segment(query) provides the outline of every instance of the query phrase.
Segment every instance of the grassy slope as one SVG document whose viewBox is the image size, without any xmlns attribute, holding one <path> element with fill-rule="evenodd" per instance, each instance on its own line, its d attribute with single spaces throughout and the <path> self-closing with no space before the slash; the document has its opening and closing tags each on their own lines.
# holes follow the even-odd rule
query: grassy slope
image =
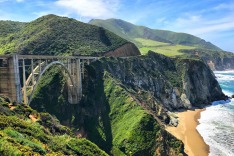
<svg viewBox="0 0 234 156">
<path fill-rule="evenodd" d="M 154 151 L 153 147 L 156 142 L 155 141 L 156 133 L 159 132 L 159 126 L 156 122 L 151 115 L 150 115 L 141 107 L 134 100 L 125 90 L 116 84 L 116 83 L 107 72 L 104 77 L 105 94 L 108 98 L 108 102 L 110 105 L 110 112 L 109 114 L 111 122 L 112 131 L 113 139 L 113 147 L 112 151 L 114 155 L 118 155 L 116 149 L 121 149 L 123 153 L 128 154 L 133 153 L 131 154 L 146 155 L 153 155 Z"/>
<path fill-rule="evenodd" d="M 127 88 L 106 71 L 102 71 L 102 66 L 112 66 L 104 62 L 101 66 L 98 60 L 87 67 L 85 80 L 83 84 L 84 97 L 79 105 L 70 105 L 67 101 L 65 86 L 65 79 L 63 79 L 61 72 L 55 68 L 51 69 L 45 74 L 37 88 L 31 105 L 34 108 L 40 111 L 47 111 L 56 116 L 62 124 L 65 119 L 67 124 L 70 120 L 70 125 L 75 129 L 79 128 L 80 129 L 84 128 L 87 138 L 93 142 L 108 153 L 116 155 L 126 155 L 130 154 L 141 155 L 154 155 L 156 148 L 158 153 L 165 154 L 177 155 L 183 151 L 183 144 L 167 133 L 162 129 L 151 114 L 142 107 L 134 92 Z M 168 76 L 168 77 L 173 85 L 175 80 L 179 78 L 176 73 L 164 70 Z M 141 99 L 147 103 L 149 102 L 152 97 L 142 93 Z M 115 61 L 117 60 L 109 57 L 108 61 Z M 150 62 L 147 59 L 146 62 Z"/>
<path fill-rule="evenodd" d="M 113 139 L 113 146 L 112 151 L 114 155 L 119 155 L 120 151 L 126 154 L 141 155 L 152 155 L 156 154 L 155 150 L 157 149 L 159 153 L 163 154 L 166 146 L 167 149 L 167 155 L 172 150 L 177 156 L 181 152 L 182 148 L 181 142 L 177 140 L 172 137 L 168 137 L 168 138 L 164 135 L 164 131 L 159 125 L 153 117 L 135 101 L 129 92 L 120 86 L 118 81 L 114 80 L 110 74 L 106 72 L 104 75 L 105 94 L 108 98 L 108 102 L 110 105 L 110 112 L 109 114 L 111 122 Z M 165 140 L 163 141 L 161 140 L 162 136 Z"/>
<path fill-rule="evenodd" d="M 20 105 L 18 104 L 13 106 L 14 110 L 9 108 L 9 103 L 5 99 L 0 97 L 0 155 L 4 156 L 15 155 L 56 155 L 60 156 L 65 155 L 107 155 L 106 153 L 99 149 L 96 145 L 89 141 L 85 139 L 76 139 L 76 138 L 67 127 L 60 125 L 58 121 L 48 113 L 39 113 L 27 106 Z M 32 121 L 29 117 L 29 115 L 33 115 L 37 120 L 36 122 Z"/>
<path fill-rule="evenodd" d="M 123 155 L 152 155 L 156 154 L 167 155 L 177 155 L 183 151 L 183 144 L 179 141 L 164 131 L 159 125 L 152 115 L 145 109 L 141 105 L 134 95 L 118 80 L 107 71 L 102 71 L 102 65 L 106 66 L 105 62 L 96 62 L 87 68 L 90 80 L 85 86 L 89 86 L 89 88 L 84 87 L 84 92 L 88 91 L 84 99 L 86 99 L 82 105 L 83 111 L 85 115 L 84 124 L 86 130 L 88 134 L 88 138 L 95 143 L 102 149 L 116 156 Z M 112 58 L 108 61 L 114 61 Z M 157 152 L 155 154 L 156 148 Z"/>
<path fill-rule="evenodd" d="M 7 53 L 11 53 L 15 52 L 25 54 L 36 54 L 63 55 L 80 54 L 85 55 L 97 53 L 104 52 L 115 49 L 128 42 L 111 32 L 102 28 L 95 26 L 83 23 L 73 19 L 52 15 L 48 15 L 39 18 L 31 22 L 26 24 L 21 30 L 7 35 L 4 39 L 0 40 L 0 54 Z"/>
<path fill-rule="evenodd" d="M 177 33 L 169 31 L 151 29 L 146 27 L 133 25 L 133 24 L 126 22 L 122 20 L 114 19 L 109 19 L 107 20 L 94 20 L 90 21 L 91 24 L 100 26 L 105 28 L 113 32 L 126 39 L 135 43 L 140 49 L 143 54 L 148 50 L 153 50 L 160 53 L 170 56 L 175 55 L 181 55 L 181 51 L 180 53 L 179 50 L 184 49 L 203 48 L 205 49 L 220 50 L 220 48 L 216 47 L 216 46 L 197 37 L 189 34 L 181 33 Z M 171 43 L 170 47 L 158 46 L 160 41 L 162 43 L 159 45 L 165 45 L 165 43 Z M 156 44 L 153 43 L 156 41 Z M 157 48 L 154 47 L 156 46 Z"/>
<path fill-rule="evenodd" d="M 150 50 L 154 51 L 158 53 L 163 54 L 167 56 L 173 56 L 186 55 L 182 52 L 181 51 L 182 49 L 187 50 L 191 49 L 195 49 L 195 47 L 182 45 L 178 44 L 172 44 L 163 42 L 159 42 L 151 40 L 140 38 L 139 38 L 134 39 L 138 42 L 140 42 L 142 46 L 140 47 L 139 47 L 141 54 L 146 54 Z"/>
</svg>

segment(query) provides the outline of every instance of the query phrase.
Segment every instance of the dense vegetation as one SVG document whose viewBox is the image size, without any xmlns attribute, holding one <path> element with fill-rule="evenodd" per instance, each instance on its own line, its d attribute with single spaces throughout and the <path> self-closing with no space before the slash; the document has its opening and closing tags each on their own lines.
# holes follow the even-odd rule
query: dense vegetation
<svg viewBox="0 0 234 156">
<path fill-rule="evenodd" d="M 9 21 L 0 21 L 0 38 L 5 37 L 9 34 L 14 33 L 20 30 L 24 27 L 26 23 L 21 22 Z"/>
<path fill-rule="evenodd" d="M 20 104 L 16 104 L 12 105 L 6 98 L 0 97 L 0 156 L 19 155 L 49 155 L 53 156 L 72 155 L 84 155 L 88 156 L 93 155 L 107 155 L 106 153 L 99 149 L 96 145 L 89 141 L 85 139 L 77 139 L 70 129 L 64 126 L 60 125 L 59 121 L 54 117 L 47 113 L 39 113 L 27 106 Z"/>
<path fill-rule="evenodd" d="M 185 155 L 183 149 L 183 143 L 165 131 L 164 124 L 170 123 L 170 117 L 166 112 L 184 108 L 189 108 L 191 104 L 183 103 L 180 97 L 187 91 L 189 96 L 195 95 L 194 103 L 203 103 L 204 99 L 196 95 L 194 90 L 202 90 L 204 77 L 211 71 L 198 59 L 173 59 L 150 52 L 143 56 L 127 58 L 103 58 L 86 66 L 83 82 L 83 98 L 77 106 L 69 104 L 68 99 L 66 79 L 59 68 L 51 67 L 44 75 L 40 81 L 33 96 L 31 107 L 17 104 L 12 105 L 5 98 L 0 98 L 0 155 L 103 155 L 109 154 L 114 155 L 170 155 L 174 156 Z M 6 35 L 0 41 L 0 53 L 18 52 L 22 54 L 47 54 L 51 55 L 90 54 L 95 55 L 100 52 L 112 50 L 128 42 L 102 28 L 85 24 L 72 19 L 52 15 L 48 15 L 26 24 L 12 24 L 13 30 L 4 30 Z M 134 28 L 131 24 L 116 20 L 118 24 L 122 25 L 122 31 L 129 37 L 134 34 L 141 34 L 132 38 L 145 52 L 152 48 L 163 48 L 168 51 L 168 56 L 175 52 L 179 55 L 186 53 L 183 48 L 192 50 L 196 47 L 216 48 L 198 38 L 185 34 L 181 34 L 180 39 L 175 38 L 176 33 L 166 31 L 160 32 L 143 27 Z M 207 77 L 211 83 L 212 88 L 206 83 L 205 87 L 220 95 L 213 78 Z M 204 93 L 205 99 L 212 100 L 214 96 Z M 75 134 L 80 137 L 84 137 L 90 140 L 75 138 Z M 183 80 L 189 83 L 185 89 Z M 70 128 L 60 125 L 59 121 Z M 55 115 L 59 120 L 54 117 L 49 114 Z M 159 33 L 165 37 L 159 37 Z M 193 48 L 186 45 L 193 45 Z M 198 69 L 203 73 L 198 73 Z"/>
<path fill-rule="evenodd" d="M 0 21 L 0 25 L 4 27 L 0 29 L 3 33 L 8 35 L 0 39 L 0 54 L 13 53 L 27 54 L 54 55 L 87 55 L 101 53 L 114 50 L 128 42 L 111 32 L 102 28 L 80 22 L 74 19 L 52 15 L 48 15 L 39 18 L 34 21 L 24 24 L 15 22 L 10 24 L 8 28 L 9 22 L 4 21 Z"/>
<path fill-rule="evenodd" d="M 221 49 L 216 46 L 197 37 L 189 34 L 183 33 L 176 33 L 171 31 L 161 30 L 152 29 L 142 26 L 137 26 L 122 20 L 118 19 L 108 19 L 106 20 L 92 20 L 88 23 L 95 25 L 100 26 L 115 33 L 124 38 L 130 41 L 135 43 L 139 48 L 148 47 L 143 40 L 146 39 L 150 42 L 155 41 L 163 43 L 167 43 L 171 45 L 182 45 L 200 48 L 204 49 L 221 50 Z M 139 38 L 142 39 L 142 40 L 139 40 Z M 154 45 L 152 46 L 156 46 L 158 45 Z M 153 50 L 155 49 L 151 49 L 149 50 Z M 160 49 L 159 46 L 158 49 Z"/>
<path fill-rule="evenodd" d="M 125 58 L 103 58 L 85 66 L 85 75 L 82 83 L 83 87 L 83 97 L 79 104 L 69 104 L 67 96 L 66 78 L 63 77 L 61 70 L 55 67 L 50 68 L 41 79 L 36 90 L 31 103 L 31 107 L 41 112 L 47 112 L 56 116 L 63 125 L 69 126 L 76 135 L 87 138 L 107 153 L 113 155 L 171 155 L 175 156 L 180 155 L 184 155 L 183 148 L 183 143 L 165 131 L 164 124 L 171 123 L 171 116 L 166 112 L 181 109 L 190 108 L 192 104 L 199 107 L 199 104 L 208 103 L 215 98 L 220 99 L 221 90 L 209 69 L 200 59 L 189 59 L 171 58 L 160 55 L 150 51 L 147 55 Z M 183 80 L 187 85 L 185 89 Z M 187 101 L 191 100 L 191 102 L 183 102 L 183 100 Z"/>
<path fill-rule="evenodd" d="M 179 153 L 183 153 L 183 144 L 168 133 L 161 126 L 156 119 L 154 115 L 142 105 L 142 101 L 146 102 L 149 105 L 154 105 L 149 94 L 147 93 L 137 94 L 137 92 L 122 84 L 118 79 L 103 68 L 104 66 L 108 67 L 109 65 L 104 62 L 112 61 L 112 58 L 100 62 L 98 61 L 90 66 L 86 66 L 86 73 L 83 82 L 83 92 L 84 96 L 79 105 L 72 105 L 68 103 L 67 98 L 66 79 L 64 79 L 58 68 L 52 68 L 45 73 L 38 86 L 31 104 L 32 107 L 40 111 L 45 111 L 57 116 L 60 122 L 71 127 L 74 131 L 79 132 L 81 136 L 86 136 L 86 137 L 108 153 L 118 156 L 121 155 L 152 155 L 156 154 L 160 155 L 178 155 Z M 168 76 L 170 76 L 171 83 L 177 84 L 174 80 L 170 71 L 167 71 Z"/>
<path fill-rule="evenodd" d="M 52 66 L 42 77 L 36 89 L 31 102 L 30 105 L 33 108 L 41 112 L 48 112 L 56 116 L 62 122 L 71 120 L 72 116 L 72 115 L 73 114 L 68 112 L 72 110 L 71 106 L 68 101 L 68 93 L 67 89 L 66 80 L 62 73 L 60 68 L 55 66 Z"/>
<path fill-rule="evenodd" d="M 89 135 L 89 139 L 100 146 L 100 147 L 106 151 L 111 151 L 111 154 L 116 155 L 178 155 L 179 153 L 183 153 L 183 147 L 182 143 L 166 132 L 160 125 L 154 117 L 142 104 L 139 100 L 142 96 L 138 99 L 136 91 L 131 90 L 129 86 L 124 85 L 114 76 L 102 68 L 100 62 L 98 62 L 87 68 L 89 76 L 89 82 L 87 82 L 85 90 L 87 98 L 81 103 L 84 103 L 83 107 L 86 108 L 84 125 Z M 148 102 L 150 100 L 144 99 L 144 100 Z M 96 82 L 93 84 L 90 82 Z"/>
</svg>

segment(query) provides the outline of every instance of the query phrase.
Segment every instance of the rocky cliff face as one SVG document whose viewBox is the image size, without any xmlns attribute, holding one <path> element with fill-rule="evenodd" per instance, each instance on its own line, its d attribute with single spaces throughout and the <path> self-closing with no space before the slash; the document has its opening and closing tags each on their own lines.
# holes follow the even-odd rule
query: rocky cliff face
<svg viewBox="0 0 234 156">
<path fill-rule="evenodd" d="M 89 139 L 98 145 L 102 149 L 114 155 L 126 155 L 130 154 L 137 155 L 185 155 L 183 151 L 183 144 L 163 129 L 163 125 L 169 123 L 173 124 L 168 111 L 175 111 L 179 109 L 187 109 L 196 106 L 201 107 L 205 104 L 210 104 L 211 101 L 224 99 L 225 97 L 210 68 L 203 62 L 199 60 L 185 59 L 173 59 L 151 52 L 144 56 L 140 56 L 125 58 L 103 58 L 100 60 L 92 63 L 86 68 L 87 74 L 85 78 L 83 92 L 84 90 L 84 97 L 81 102 L 82 118 L 79 122 L 86 131 Z"/>
<path fill-rule="evenodd" d="M 64 91 L 65 81 L 61 80 L 58 72 L 57 78 L 51 78 L 53 74 L 48 73 L 35 98 L 32 103 L 41 110 L 53 113 L 60 119 L 66 122 L 70 121 L 69 125 L 76 129 L 79 136 L 86 137 L 108 153 L 112 155 L 172 155 L 172 156 L 185 155 L 183 148 L 183 143 L 171 135 L 164 129 L 164 125 L 172 122 L 169 111 L 175 111 L 179 109 L 187 109 L 193 106 L 203 106 L 203 104 L 210 104 L 211 101 L 224 99 L 225 97 L 221 89 L 212 72 L 206 64 L 199 60 L 187 59 L 173 59 L 151 52 L 150 52 L 146 55 L 121 58 L 110 57 L 101 59 L 86 66 L 85 73 L 85 77 L 83 80 L 83 97 L 79 105 L 71 105 L 65 102 L 66 97 L 62 96 L 49 96 L 46 100 L 40 100 L 48 94 L 55 95 L 55 90 L 60 94 Z M 58 88 L 48 89 L 50 85 Z"/>
<path fill-rule="evenodd" d="M 207 63 L 212 70 L 233 70 L 234 68 L 234 55 L 232 52 L 222 51 L 217 51 L 205 49 L 192 49 L 188 50 L 189 49 L 185 50 L 181 50 L 181 52 L 186 53 L 187 57 L 190 58 L 200 58 Z"/>
<path fill-rule="evenodd" d="M 197 61 L 191 60 L 187 59 L 189 60 L 184 60 L 182 61 L 185 66 L 186 64 L 186 71 L 184 72 L 183 79 L 183 91 L 182 96 L 187 97 L 187 98 L 193 106 L 198 106 L 201 104 L 208 104 L 212 101 L 220 100 L 221 99 L 225 99 L 225 97 L 221 90 L 221 89 L 213 73 L 207 65 L 201 61 Z"/>
<path fill-rule="evenodd" d="M 134 56 L 141 55 L 139 49 L 132 43 L 127 43 L 122 46 L 118 48 L 113 51 L 109 51 L 104 54 L 104 56 L 111 57 L 109 56 L 118 57 L 123 57 Z"/>
<path fill-rule="evenodd" d="M 201 58 L 206 61 L 212 70 L 233 70 L 234 68 L 234 56 L 232 57 L 223 57 L 225 58 L 217 57 L 212 59 L 208 58 L 203 57 L 205 58 Z"/>
<path fill-rule="evenodd" d="M 220 99 L 224 99 L 225 97 L 221 89 L 212 72 L 206 64 L 201 61 L 197 60 L 185 59 L 173 59 L 151 52 L 146 56 L 142 56 L 125 59 L 105 59 L 101 60 L 102 64 L 102 67 L 127 86 L 138 92 L 145 91 L 149 93 L 160 103 L 169 110 L 176 110 L 182 108 L 190 108 L 193 106 L 201 106 L 205 104 L 209 104 L 213 101 Z"/>
<path fill-rule="evenodd" d="M 88 138 L 99 146 L 99 147 L 112 155 L 137 155 L 135 156 L 168 155 L 174 156 L 181 155 L 185 155 L 183 149 L 183 143 L 167 132 L 165 131 L 161 122 L 153 111 L 163 109 L 156 104 L 155 98 L 146 92 L 142 91 L 139 93 L 132 88 L 122 83 L 119 79 L 114 76 L 103 67 L 107 65 L 106 62 L 115 62 L 116 59 L 106 59 L 93 63 L 86 68 L 87 74 L 85 78 L 84 88 L 84 97 L 81 102 L 81 118 L 80 123 L 87 133 Z M 114 66 L 117 64 L 111 64 Z M 114 72 L 120 72 L 119 70 Z M 152 106 L 152 110 L 149 106 Z"/>
</svg>

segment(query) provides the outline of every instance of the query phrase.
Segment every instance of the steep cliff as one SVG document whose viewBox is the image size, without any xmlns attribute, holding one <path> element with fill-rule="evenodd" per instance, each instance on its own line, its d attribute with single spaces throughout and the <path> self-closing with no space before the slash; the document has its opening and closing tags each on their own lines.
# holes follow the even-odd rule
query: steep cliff
<svg viewBox="0 0 234 156">
<path fill-rule="evenodd" d="M 224 98 L 224 94 L 222 93 L 221 89 L 212 72 L 206 64 L 199 60 L 189 59 L 172 59 L 156 53 L 150 52 L 145 56 L 134 57 L 127 59 L 115 58 L 109 59 L 105 59 L 101 60 L 102 64 L 102 67 L 129 88 L 133 89 L 137 92 L 146 91 L 153 95 L 153 97 L 157 99 L 159 103 L 162 103 L 164 107 L 170 110 L 178 109 L 183 108 L 189 108 L 193 106 L 197 106 L 205 104 L 209 104 L 213 101 Z"/>
<path fill-rule="evenodd" d="M 213 70 L 233 70 L 234 68 L 234 55 L 232 52 L 220 51 L 211 50 L 203 49 L 192 49 L 188 50 L 181 50 L 181 52 L 186 53 L 187 57 L 192 58 L 198 58 L 198 57 L 205 61 L 210 67 Z"/>
<path fill-rule="evenodd" d="M 204 57 L 202 59 L 207 62 L 211 69 L 214 70 L 222 71 L 223 70 L 233 70 L 234 68 L 234 56 L 230 57 L 218 57 L 214 58 Z"/>
<path fill-rule="evenodd" d="M 82 111 L 83 116 L 81 122 L 78 123 L 86 130 L 88 138 L 95 143 L 101 148 L 113 155 L 119 156 L 120 155 L 134 155 L 138 156 L 145 155 L 143 156 L 158 155 L 172 155 L 176 156 L 180 154 L 184 155 L 182 142 L 178 140 L 170 134 L 164 130 L 163 126 L 160 121 L 155 118 L 155 115 L 149 110 L 144 105 L 134 94 L 134 92 L 130 90 L 111 74 L 101 68 L 100 64 L 98 63 L 93 66 L 87 67 L 88 73 L 87 81 L 84 88 L 85 96 L 82 102 Z M 143 100 L 150 101 L 145 99 Z"/>
<path fill-rule="evenodd" d="M 132 43 L 127 43 L 122 46 L 112 51 L 109 51 L 104 54 L 104 56 L 111 57 L 109 56 L 117 57 L 121 57 L 134 56 L 141 55 L 139 49 Z"/>
<path fill-rule="evenodd" d="M 60 72 L 52 70 L 46 74 L 32 101 L 32 107 L 40 110 L 47 111 L 57 116 L 61 122 L 70 126 L 82 137 L 86 137 L 108 153 L 115 155 L 180 155 L 184 155 L 183 146 L 182 142 L 177 139 L 164 130 L 164 125 L 171 123 L 171 119 L 169 111 L 175 111 L 181 109 L 187 109 L 194 106 L 201 107 L 215 100 L 226 99 L 220 87 L 213 74 L 207 65 L 200 60 L 188 59 L 171 58 L 160 55 L 150 51 L 146 56 L 137 56 L 126 58 L 103 58 L 92 63 L 85 68 L 85 76 L 83 80 L 83 97 L 79 105 L 70 105 L 66 100 L 66 93 L 65 82 Z"/>
<path fill-rule="evenodd" d="M 82 125 L 86 130 L 88 134 L 88 138 L 97 144 L 106 151 L 111 151 L 112 154 L 117 155 L 132 153 L 134 155 L 175 155 L 184 154 L 182 144 L 164 130 L 163 125 L 170 123 L 170 117 L 167 110 L 174 111 L 180 109 L 187 109 L 194 106 L 201 107 L 215 100 L 225 99 L 226 98 L 221 89 L 212 72 L 206 64 L 199 60 L 185 59 L 173 59 L 151 52 L 148 55 L 128 58 L 104 58 L 87 66 L 87 75 L 84 87 L 84 97 L 82 101 L 83 114 L 85 114 Z"/>
<path fill-rule="evenodd" d="M 210 102 L 226 98 L 222 92 L 222 91 L 213 73 L 207 65 L 201 61 L 197 61 L 189 59 L 183 59 L 181 63 L 187 67 L 186 71 L 183 74 L 183 90 L 182 96 L 184 95 L 185 97 L 185 94 L 187 98 L 193 106 L 198 106 L 201 104 L 209 104 Z"/>
</svg>

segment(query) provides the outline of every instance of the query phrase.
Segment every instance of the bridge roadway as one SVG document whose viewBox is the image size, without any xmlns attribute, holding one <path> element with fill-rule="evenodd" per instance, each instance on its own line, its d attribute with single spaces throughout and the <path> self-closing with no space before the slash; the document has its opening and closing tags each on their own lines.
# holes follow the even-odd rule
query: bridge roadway
<svg viewBox="0 0 234 156">
<path fill-rule="evenodd" d="M 33 94 L 37 86 L 39 81 L 43 75 L 51 66 L 57 66 L 61 68 L 59 68 L 67 79 L 68 91 L 68 101 L 72 104 L 77 104 L 80 100 L 82 96 L 82 77 L 84 77 L 84 64 L 88 64 L 93 61 L 99 59 L 99 57 L 79 56 L 57 56 L 35 55 L 22 55 L 15 54 L 11 55 L 0 55 L 0 95 L 4 95 L 8 97 L 12 100 L 20 103 L 22 102 L 26 104 L 30 104 Z"/>
</svg>

